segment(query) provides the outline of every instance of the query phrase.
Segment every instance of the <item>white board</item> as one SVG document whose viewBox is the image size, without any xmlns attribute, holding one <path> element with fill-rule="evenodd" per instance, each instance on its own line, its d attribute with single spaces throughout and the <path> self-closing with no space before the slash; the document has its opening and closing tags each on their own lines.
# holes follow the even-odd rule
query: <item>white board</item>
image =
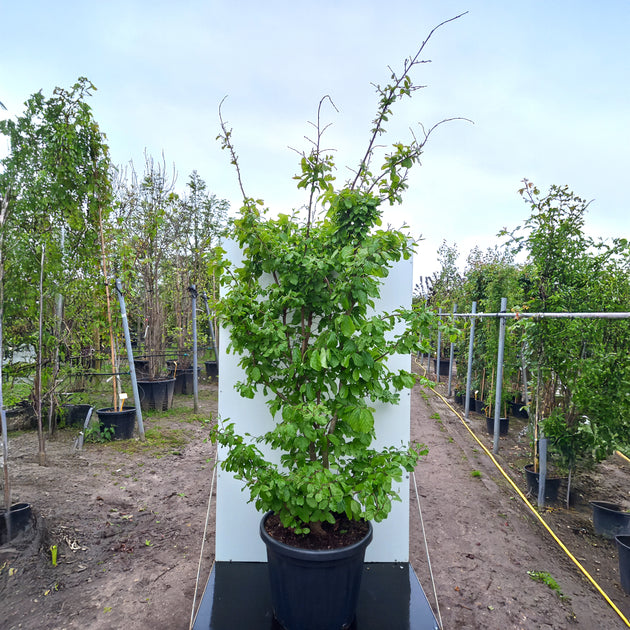
<svg viewBox="0 0 630 630">
<path fill-rule="evenodd" d="M 217 476 L 216 531 L 216 561 L 266 561 L 266 550 L 258 534 L 261 516 L 248 501 L 248 492 L 242 490 L 242 483 L 234 479 L 233 475 L 218 468 Z M 235 423 L 239 433 L 248 432 L 258 434 L 273 426 L 273 421 L 261 394 L 252 399 L 241 398 L 233 386 L 243 375 L 238 365 L 238 356 L 224 352 L 229 341 L 229 331 L 221 328 L 219 346 L 219 416 Z M 388 518 L 381 523 L 374 523 L 374 538 L 366 553 L 366 562 L 407 562 L 409 558 L 409 479 L 407 475 L 397 489 L 402 502 L 395 502 Z M 399 405 L 378 405 L 375 416 L 376 441 L 374 448 L 408 443 L 410 434 L 410 391 L 402 391 Z M 400 307 L 409 308 L 411 304 L 412 286 L 412 259 L 395 264 L 381 289 L 381 299 L 375 306 L 376 310 L 389 312 Z M 391 370 L 409 369 L 410 355 L 397 355 L 390 359 Z M 240 260 L 240 251 L 235 243 L 231 242 L 226 245 L 228 259 L 236 263 Z M 219 460 L 225 454 L 220 446 L 218 453 Z"/>
</svg>

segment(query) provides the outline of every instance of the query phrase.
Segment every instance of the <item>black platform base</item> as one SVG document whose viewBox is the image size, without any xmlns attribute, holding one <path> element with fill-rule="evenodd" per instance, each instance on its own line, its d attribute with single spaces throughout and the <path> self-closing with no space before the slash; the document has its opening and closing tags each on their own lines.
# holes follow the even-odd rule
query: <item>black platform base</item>
<svg viewBox="0 0 630 630">
<path fill-rule="evenodd" d="M 266 563 L 234 562 L 217 562 L 213 567 L 194 622 L 193 630 L 282 630 L 280 625 L 274 620 L 271 609 L 267 567 Z M 351 630 L 439 630 L 439 626 L 413 569 L 409 563 L 365 563 L 356 621 L 351 625 Z"/>
</svg>

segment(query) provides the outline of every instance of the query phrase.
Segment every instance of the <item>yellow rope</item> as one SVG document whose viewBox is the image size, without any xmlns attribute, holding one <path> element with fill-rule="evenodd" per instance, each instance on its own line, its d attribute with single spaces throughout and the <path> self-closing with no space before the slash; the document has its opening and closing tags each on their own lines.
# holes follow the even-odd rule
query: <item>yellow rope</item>
<svg viewBox="0 0 630 630">
<path fill-rule="evenodd" d="M 460 413 L 452 407 L 448 402 L 436 389 L 432 389 L 460 420 L 464 426 L 488 456 L 530 510 L 561 548 L 619 616 L 628 627 L 630 627 L 630 622 L 603 590 L 590 574 L 575 557 L 569 550 L 555 533 L 548 525 L 534 507 L 528 500 L 509 475 L 505 472 L 493 455 L 477 437 L 470 427 L 466 423 Z M 418 361 L 415 362 L 422 367 Z"/>
<path fill-rule="evenodd" d="M 626 460 L 626 461 L 630 463 L 630 458 L 629 458 L 625 455 L 619 451 L 615 451 L 615 454 Z"/>
</svg>

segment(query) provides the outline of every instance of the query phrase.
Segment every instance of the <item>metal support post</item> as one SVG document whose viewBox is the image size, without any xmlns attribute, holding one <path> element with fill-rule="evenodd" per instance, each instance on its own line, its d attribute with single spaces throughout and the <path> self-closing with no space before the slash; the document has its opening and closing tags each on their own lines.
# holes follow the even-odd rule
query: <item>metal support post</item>
<svg viewBox="0 0 630 630">
<path fill-rule="evenodd" d="M 466 389 L 465 398 L 465 418 L 467 421 L 469 417 L 470 405 L 471 384 L 472 370 L 472 363 L 474 344 L 475 325 L 476 319 L 472 316 L 471 321 L 468 356 Z M 471 311 L 473 315 L 476 313 L 477 306 L 477 302 L 473 300 Z"/>
<path fill-rule="evenodd" d="M 136 413 L 136 417 L 138 424 L 139 436 L 141 440 L 145 440 L 145 435 L 141 407 L 132 348 L 126 311 L 124 297 L 122 291 L 122 287 L 120 279 L 115 279 L 115 286 L 118 294 L 127 353 L 130 370 L 131 381 Z"/>
</svg>

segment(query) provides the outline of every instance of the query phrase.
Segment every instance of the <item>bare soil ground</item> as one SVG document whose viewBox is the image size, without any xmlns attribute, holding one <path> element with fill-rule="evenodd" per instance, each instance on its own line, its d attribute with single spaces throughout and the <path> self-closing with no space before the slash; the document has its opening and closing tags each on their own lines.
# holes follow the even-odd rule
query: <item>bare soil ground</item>
<svg viewBox="0 0 630 630">
<path fill-rule="evenodd" d="M 214 551 L 213 510 L 200 563 L 215 449 L 206 441 L 210 417 L 216 412 L 217 383 L 203 383 L 200 388 L 201 414 L 193 415 L 191 397 L 176 397 L 173 411 L 145 416 L 146 442 L 130 441 L 86 445 L 81 454 L 71 451 L 77 430 L 64 430 L 47 444 L 47 466 L 37 464 L 37 436 L 32 431 L 10 435 L 10 468 L 14 501 L 31 503 L 37 520 L 32 531 L 0 547 L 0 627 L 4 629 L 84 629 L 175 630 L 189 627 L 199 566 L 199 600 L 212 564 Z M 412 394 L 412 437 L 429 445 L 429 454 L 418 466 L 415 476 L 443 627 L 447 629 L 576 628 L 604 630 L 627 627 L 613 609 L 584 577 L 518 497 L 452 409 L 435 393 L 416 385 Z M 630 598 L 620 588 L 615 545 L 593 533 L 588 500 L 612 500 L 630 507 L 630 467 L 614 458 L 575 480 L 575 505 L 568 511 L 557 503 L 542 516 L 626 616 L 630 615 Z M 511 420 L 509 435 L 501 438 L 498 460 L 523 491 L 526 487 L 522 470 L 530 455 L 525 421 Z M 411 561 L 433 607 L 435 603 L 425 550 L 425 542 L 412 478 L 410 493 Z M 490 450 L 493 444 L 482 417 L 471 413 L 471 429 Z M 557 581 L 565 599 L 543 583 L 532 581 L 527 571 L 547 571 Z M 58 546 L 57 566 L 52 565 L 50 547 Z"/>
<path fill-rule="evenodd" d="M 553 539 L 472 436 L 462 420 L 465 410 L 446 397 L 446 384 L 438 384 L 435 389 L 442 397 L 417 385 L 412 394 L 412 438 L 424 442 L 429 448 L 429 454 L 417 467 L 416 472 L 420 509 L 417 504 L 413 481 L 410 490 L 411 560 L 431 604 L 435 606 L 420 516 L 423 522 L 441 617 L 444 629 L 481 628 L 491 630 L 551 628 L 555 630 L 579 628 L 586 630 L 624 628 L 626 624 Z M 630 595 L 625 594 L 620 586 L 616 544 L 595 534 L 592 526 L 590 500 L 610 500 L 630 508 L 630 466 L 616 455 L 587 474 L 579 475 L 573 479 L 572 506 L 568 511 L 562 502 L 554 502 L 540 512 L 544 520 L 626 617 L 630 616 Z M 522 468 L 531 461 L 530 439 L 527 429 L 528 421 L 511 418 L 508 435 L 500 438 L 499 451 L 495 458 L 524 494 L 528 491 Z M 491 453 L 494 438 L 487 433 L 485 417 L 471 412 L 468 426 Z M 527 571 L 545 571 L 555 579 L 564 597 L 544 583 L 532 580 Z M 567 496 L 564 484 L 558 494 Z"/>
</svg>

